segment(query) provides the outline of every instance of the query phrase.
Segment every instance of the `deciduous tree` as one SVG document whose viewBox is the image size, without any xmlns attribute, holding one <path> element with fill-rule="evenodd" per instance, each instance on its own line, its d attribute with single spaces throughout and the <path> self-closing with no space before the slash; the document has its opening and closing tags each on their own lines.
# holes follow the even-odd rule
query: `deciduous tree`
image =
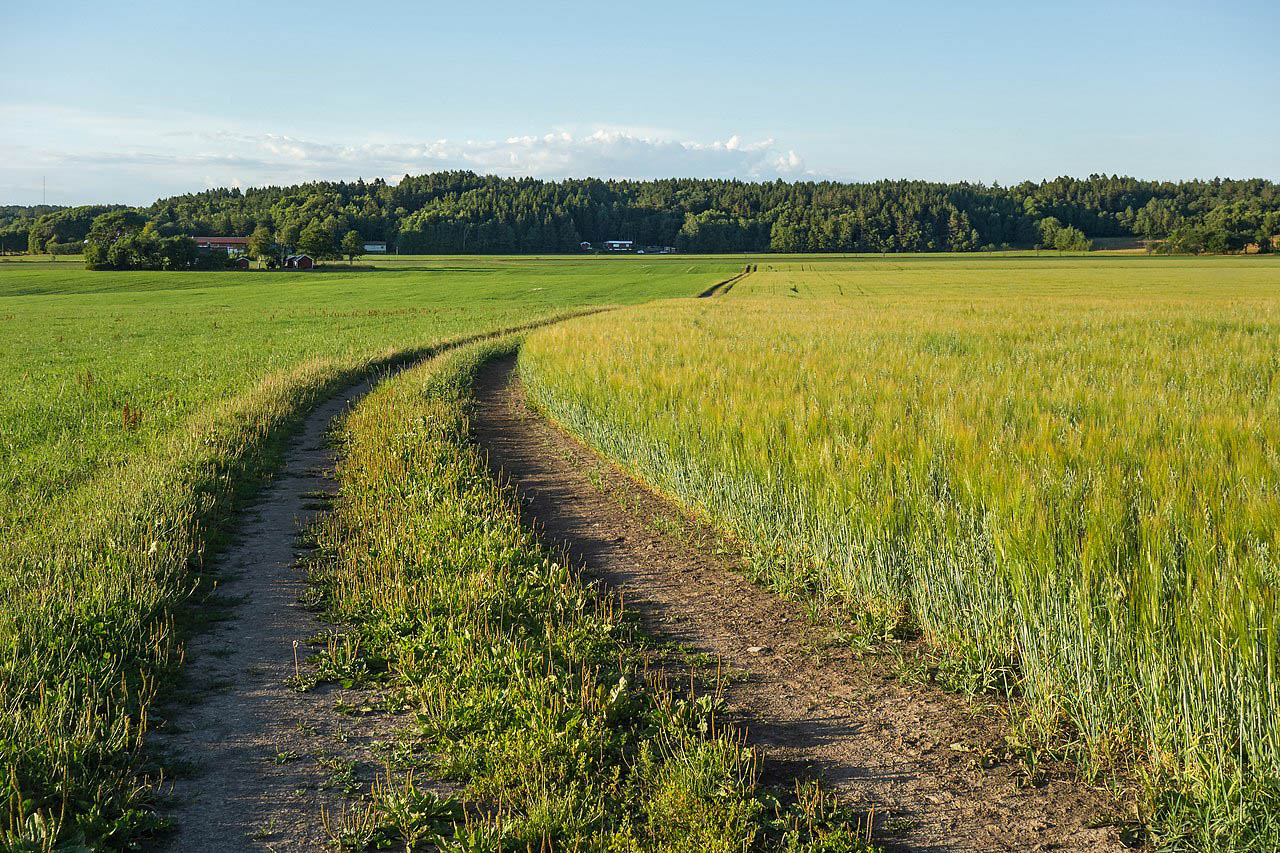
<svg viewBox="0 0 1280 853">
<path fill-rule="evenodd" d="M 347 257 L 349 264 L 353 263 L 355 257 L 361 255 L 364 249 L 364 241 L 356 230 L 349 230 L 344 236 L 341 243 L 341 252 Z"/>
</svg>

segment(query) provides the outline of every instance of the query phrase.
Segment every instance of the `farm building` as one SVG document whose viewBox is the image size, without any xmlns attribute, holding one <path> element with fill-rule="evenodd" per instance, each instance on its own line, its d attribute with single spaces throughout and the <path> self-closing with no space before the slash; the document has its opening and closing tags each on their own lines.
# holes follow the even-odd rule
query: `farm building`
<svg viewBox="0 0 1280 853">
<path fill-rule="evenodd" d="M 588 251 L 593 248 L 591 243 L 586 241 L 580 242 L 580 249 L 584 251 Z"/>
<path fill-rule="evenodd" d="M 314 266 L 314 261 L 309 255 L 303 254 L 290 255 L 285 258 L 283 266 L 286 269 L 311 270 Z"/>
<path fill-rule="evenodd" d="M 386 242 L 380 241 L 364 241 L 364 252 L 370 254 L 385 254 L 388 250 L 388 246 Z"/>
<path fill-rule="evenodd" d="M 602 244 L 605 250 L 610 251 L 631 251 L 634 246 L 634 240 L 608 240 Z"/>
<path fill-rule="evenodd" d="M 250 261 L 248 257 L 240 256 L 232 264 L 235 269 L 242 270 L 246 270 L 250 269 Z"/>
<path fill-rule="evenodd" d="M 230 254 L 234 255 L 247 253 L 249 238 L 245 237 L 214 237 L 198 236 L 194 238 L 198 249 L 224 249 Z"/>
</svg>

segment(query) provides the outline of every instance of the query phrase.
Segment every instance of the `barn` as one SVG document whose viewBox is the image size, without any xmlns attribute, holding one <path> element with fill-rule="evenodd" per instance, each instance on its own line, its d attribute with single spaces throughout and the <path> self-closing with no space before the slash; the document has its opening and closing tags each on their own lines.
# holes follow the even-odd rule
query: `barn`
<svg viewBox="0 0 1280 853">
<path fill-rule="evenodd" d="M 285 269 L 309 270 L 314 268 L 314 260 L 309 255 L 303 254 L 298 254 L 294 255 L 290 255 L 286 257 L 283 265 Z"/>
<path fill-rule="evenodd" d="M 603 243 L 604 249 L 608 251 L 631 251 L 634 246 L 634 240 L 608 240 Z"/>
<path fill-rule="evenodd" d="M 232 237 L 198 236 L 194 238 L 198 248 L 203 250 L 220 249 L 226 250 L 229 255 L 247 254 L 249 238 L 245 237 Z"/>
</svg>

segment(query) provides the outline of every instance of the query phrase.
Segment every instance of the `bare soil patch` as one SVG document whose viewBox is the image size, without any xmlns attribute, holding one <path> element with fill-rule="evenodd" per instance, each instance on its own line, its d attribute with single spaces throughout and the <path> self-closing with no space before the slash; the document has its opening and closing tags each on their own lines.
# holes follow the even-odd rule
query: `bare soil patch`
<svg viewBox="0 0 1280 853">
<path fill-rule="evenodd" d="M 764 755 L 767 783 L 785 789 L 796 776 L 819 778 L 849 806 L 876 812 L 875 839 L 891 849 L 940 851 L 981 850 L 1123 850 L 1118 827 L 1095 825 L 1123 810 L 1107 793 L 1079 782 L 1066 767 L 1041 768 L 1033 785 L 1021 763 L 999 759 L 1006 729 L 999 708 L 926 685 L 904 685 L 885 656 L 857 656 L 848 644 L 832 640 L 830 629 L 808 620 L 801 605 L 763 590 L 738 572 L 715 532 L 692 520 L 531 410 L 508 358 L 488 365 L 479 377 L 472 429 L 496 473 L 515 485 L 525 515 L 551 546 L 563 549 L 592 576 L 621 593 L 653 637 L 718 660 L 735 673 L 726 696 L 732 713 Z"/>
</svg>

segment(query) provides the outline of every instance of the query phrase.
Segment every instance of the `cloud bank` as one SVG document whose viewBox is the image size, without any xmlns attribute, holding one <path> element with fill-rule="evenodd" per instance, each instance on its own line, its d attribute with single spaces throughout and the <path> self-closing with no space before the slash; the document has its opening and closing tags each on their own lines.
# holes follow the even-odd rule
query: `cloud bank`
<svg viewBox="0 0 1280 853">
<path fill-rule="evenodd" d="M 510 136 L 503 139 L 370 142 L 331 142 L 284 134 L 205 130 L 168 126 L 133 126 L 125 144 L 118 123 L 79 118 L 71 134 L 22 134 L 23 144 L 0 138 L 0 203 L 31 203 L 17 196 L 39 185 L 41 174 L 49 174 L 51 185 L 75 187 L 102 198 L 137 203 L 172 193 L 196 191 L 213 186 L 256 186 L 310 181 L 382 177 L 393 181 L 404 175 L 458 168 L 502 176 L 553 179 L 588 177 L 647 179 L 671 177 L 737 178 L 747 180 L 797 179 L 812 176 L 799 153 L 772 140 L 746 141 L 736 134 L 724 140 L 694 141 L 662 138 L 646 133 L 602 129 L 583 134 L 565 132 Z M 50 203 L 67 203 L 50 193 Z"/>
<path fill-rule="evenodd" d="M 441 139 L 423 143 L 367 143 L 355 145 L 335 145 L 270 134 L 259 137 L 223 135 L 222 139 L 241 148 L 265 152 L 276 168 L 335 171 L 365 169 L 384 176 L 457 167 L 506 176 L 528 176 L 553 179 L 590 176 L 640 178 L 683 176 L 767 179 L 803 174 L 804 162 L 794 150 L 783 150 L 771 139 L 748 144 L 736 135 L 724 141 L 696 142 L 657 139 L 615 131 L 598 130 L 587 135 L 576 135 L 566 132 L 518 136 L 486 141 Z"/>
</svg>

